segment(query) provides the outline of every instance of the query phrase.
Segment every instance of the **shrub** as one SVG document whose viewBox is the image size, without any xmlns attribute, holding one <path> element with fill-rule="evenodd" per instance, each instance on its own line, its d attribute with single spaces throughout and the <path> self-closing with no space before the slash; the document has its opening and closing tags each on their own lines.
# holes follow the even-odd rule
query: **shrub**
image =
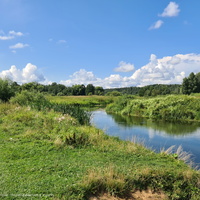
<svg viewBox="0 0 200 200">
<path fill-rule="evenodd" d="M 51 103 L 45 98 L 45 96 L 44 95 L 38 92 L 33 92 L 23 91 L 20 93 L 18 93 L 15 97 L 11 98 L 10 102 L 12 103 L 16 103 L 22 106 L 29 106 L 33 108 L 35 108 L 39 110 L 41 110 Z"/>
<path fill-rule="evenodd" d="M 13 95 L 14 97 L 14 90 L 12 88 L 12 81 L 11 81 L 8 79 L 3 80 L 3 79 L 0 78 L 0 100 L 4 101 L 5 102 L 9 100 Z"/>
</svg>

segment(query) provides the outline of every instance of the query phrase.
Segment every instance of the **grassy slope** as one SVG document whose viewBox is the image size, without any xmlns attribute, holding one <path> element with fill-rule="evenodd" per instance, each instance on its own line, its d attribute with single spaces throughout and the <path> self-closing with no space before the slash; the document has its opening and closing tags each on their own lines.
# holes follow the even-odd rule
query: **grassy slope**
<svg viewBox="0 0 200 200">
<path fill-rule="evenodd" d="M 170 121 L 200 121 L 200 99 L 196 97 L 189 96 L 183 95 L 167 95 L 169 96 L 156 97 L 152 98 L 132 99 L 125 99 L 123 98 L 119 99 L 112 104 L 107 107 L 107 111 L 110 112 L 119 113 L 124 115 L 128 115 L 144 117 L 155 119 Z"/>
<path fill-rule="evenodd" d="M 30 198 L 22 195 L 30 195 L 32 199 L 86 199 L 91 193 L 108 192 L 120 196 L 126 195 L 130 190 L 137 189 L 145 189 L 149 187 L 156 190 L 163 190 L 173 199 L 198 199 L 200 176 L 198 172 L 191 169 L 181 161 L 175 159 L 172 155 L 158 154 L 146 149 L 142 146 L 129 142 L 122 141 L 116 138 L 112 138 L 107 136 L 101 131 L 89 126 L 81 126 L 73 119 L 69 116 L 53 112 L 37 112 L 28 108 L 24 108 L 6 104 L 0 104 L 0 186 L 0 191 L 1 199 L 30 199 Z"/>
</svg>

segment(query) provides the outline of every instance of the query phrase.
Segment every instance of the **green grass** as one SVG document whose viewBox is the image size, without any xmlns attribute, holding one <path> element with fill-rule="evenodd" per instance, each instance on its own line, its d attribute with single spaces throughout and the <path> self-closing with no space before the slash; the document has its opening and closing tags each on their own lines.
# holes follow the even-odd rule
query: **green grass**
<svg viewBox="0 0 200 200">
<path fill-rule="evenodd" d="M 155 191 L 163 190 L 171 199 L 182 199 L 180 200 L 198 199 L 200 192 L 200 176 L 199 172 L 192 169 L 182 161 L 177 159 L 172 155 L 168 155 L 164 153 L 157 154 L 147 149 L 142 145 L 120 140 L 106 135 L 101 131 L 91 126 L 81 126 L 75 119 L 68 115 L 64 115 L 54 111 L 39 111 L 33 110 L 27 107 L 22 107 L 12 104 L 0 104 L 0 186 L 0 199 L 55 199 L 53 200 L 64 199 L 69 200 L 88 199 L 89 195 L 105 192 L 119 196 L 125 196 L 130 192 L 138 189 L 143 190 L 149 188 Z"/>
<path fill-rule="evenodd" d="M 124 115 L 129 115 L 142 117 L 146 117 L 151 119 L 155 119 L 169 121 L 183 121 L 187 122 L 191 121 L 196 122 L 200 122 L 200 99 L 196 97 L 192 96 L 182 95 L 167 95 L 169 96 L 156 97 L 152 98 L 132 99 L 126 99 L 120 98 L 112 104 L 107 107 L 107 111 L 110 112 L 118 113 Z"/>
<path fill-rule="evenodd" d="M 83 106 L 104 106 L 108 104 L 113 102 L 116 97 L 104 96 L 100 96 L 94 95 L 92 96 L 47 96 L 47 99 L 51 101 L 52 102 L 58 103 L 75 104 L 79 104 Z"/>
</svg>

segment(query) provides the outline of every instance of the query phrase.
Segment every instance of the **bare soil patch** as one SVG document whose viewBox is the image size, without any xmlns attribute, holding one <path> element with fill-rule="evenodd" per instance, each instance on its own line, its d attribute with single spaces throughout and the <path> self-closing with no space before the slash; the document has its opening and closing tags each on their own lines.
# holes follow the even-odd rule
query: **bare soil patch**
<svg viewBox="0 0 200 200">
<path fill-rule="evenodd" d="M 89 198 L 89 200 L 168 200 L 167 194 L 166 196 L 163 192 L 155 192 L 155 193 L 150 190 L 146 190 L 148 191 L 137 191 L 133 193 L 128 197 L 124 198 L 115 197 L 108 194 L 104 194 L 100 196 L 94 196 Z"/>
</svg>

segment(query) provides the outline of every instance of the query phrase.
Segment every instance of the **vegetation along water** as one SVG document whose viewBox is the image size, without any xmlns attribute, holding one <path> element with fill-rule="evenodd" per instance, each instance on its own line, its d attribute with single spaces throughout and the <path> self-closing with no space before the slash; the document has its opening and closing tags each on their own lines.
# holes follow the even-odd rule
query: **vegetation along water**
<svg viewBox="0 0 200 200">
<path fill-rule="evenodd" d="M 14 94 L 11 90 L 16 85 L 7 81 L 2 81 L 1 90 L 5 92 L 4 98 L 7 94 L 7 98 L 3 99 L 0 105 L 0 183 L 0 199 L 64 199 L 68 200 L 89 199 L 93 196 L 100 196 L 105 193 L 124 199 L 129 197 L 138 191 L 145 191 L 149 189 L 154 192 L 160 193 L 164 193 L 168 199 L 193 200 L 198 200 L 200 195 L 200 175 L 198 171 L 185 164 L 185 161 L 179 159 L 178 153 L 169 154 L 165 152 L 156 153 L 144 147 L 143 145 L 129 141 L 123 141 L 116 137 L 111 137 L 107 135 L 102 131 L 90 125 L 90 114 L 81 108 L 79 104 L 70 104 L 54 102 L 49 100 L 43 94 L 39 93 L 21 90 Z M 198 120 L 198 115 L 187 114 L 186 120 Z M 129 104 L 129 99 L 123 106 L 120 112 Z M 145 113 L 146 103 L 142 104 L 143 113 Z M 186 102 L 190 105 L 190 101 L 186 97 Z M 108 109 L 115 108 L 110 105 Z"/>
</svg>

